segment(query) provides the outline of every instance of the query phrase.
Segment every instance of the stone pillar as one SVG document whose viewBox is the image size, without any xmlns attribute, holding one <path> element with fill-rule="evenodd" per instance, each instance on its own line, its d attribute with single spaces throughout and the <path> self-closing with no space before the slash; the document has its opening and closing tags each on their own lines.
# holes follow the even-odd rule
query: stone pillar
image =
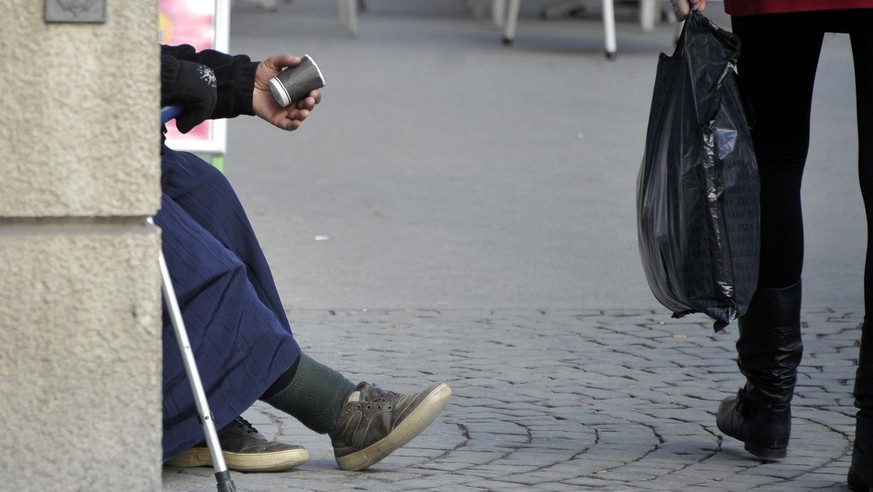
<svg viewBox="0 0 873 492">
<path fill-rule="evenodd" d="M 161 244 L 158 230 L 144 222 L 159 209 L 159 62 L 157 2 L 136 0 L 0 0 L 0 89 L 0 294 L 0 420 L 5 428 L 0 434 L 0 490 L 161 490 L 161 298 L 157 256 Z M 89 6 L 106 7 L 97 22 L 46 22 L 47 7 L 77 18 Z"/>
</svg>

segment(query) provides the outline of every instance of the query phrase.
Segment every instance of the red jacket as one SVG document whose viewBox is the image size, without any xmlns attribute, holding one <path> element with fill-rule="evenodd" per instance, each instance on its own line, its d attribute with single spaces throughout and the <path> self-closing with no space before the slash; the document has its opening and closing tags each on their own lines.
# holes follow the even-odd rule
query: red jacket
<svg viewBox="0 0 873 492">
<path fill-rule="evenodd" d="M 724 0 L 725 12 L 731 15 L 738 16 L 808 11 L 827 10 L 862 9 L 873 8 L 873 0 Z"/>
</svg>

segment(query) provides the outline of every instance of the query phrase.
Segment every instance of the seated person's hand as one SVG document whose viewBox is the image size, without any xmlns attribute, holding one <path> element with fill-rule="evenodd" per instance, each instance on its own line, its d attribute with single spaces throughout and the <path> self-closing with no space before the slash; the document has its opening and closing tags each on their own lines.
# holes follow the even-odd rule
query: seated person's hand
<svg viewBox="0 0 873 492">
<path fill-rule="evenodd" d="M 296 66 L 301 61 L 300 57 L 288 55 L 278 55 L 268 58 L 259 64 L 255 77 L 255 84 L 252 103 L 255 114 L 279 128 L 290 131 L 298 129 L 309 114 L 320 101 L 321 95 L 319 90 L 312 91 L 309 96 L 283 108 L 274 99 L 269 87 L 269 80 L 279 74 L 284 67 Z"/>
</svg>

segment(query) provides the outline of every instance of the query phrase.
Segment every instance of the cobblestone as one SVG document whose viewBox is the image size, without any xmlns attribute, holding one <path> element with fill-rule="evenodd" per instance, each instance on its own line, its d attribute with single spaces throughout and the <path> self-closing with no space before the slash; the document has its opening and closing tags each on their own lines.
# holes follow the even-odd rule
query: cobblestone
<svg viewBox="0 0 873 492">
<path fill-rule="evenodd" d="M 352 377 L 400 391 L 410 391 L 438 380 L 451 384 L 455 395 L 443 415 L 421 436 L 365 473 L 346 472 L 336 469 L 328 439 L 303 428 L 296 420 L 260 402 L 245 414 L 267 437 L 307 446 L 312 459 L 296 470 L 283 473 L 232 475 L 239 490 L 554 490 L 842 490 L 849 461 L 852 427 L 851 389 L 860 315 L 826 309 L 803 312 L 806 352 L 793 405 L 793 433 L 788 457 L 780 463 L 763 463 L 749 458 L 738 441 L 722 436 L 714 424 L 714 412 L 720 399 L 735 392 L 743 381 L 734 364 L 735 326 L 715 335 L 708 320 L 700 316 L 679 320 L 651 311 L 415 311 L 291 311 L 297 337 L 309 354 Z M 182 470 L 167 468 L 164 474 L 164 491 L 211 490 L 211 469 Z"/>
</svg>

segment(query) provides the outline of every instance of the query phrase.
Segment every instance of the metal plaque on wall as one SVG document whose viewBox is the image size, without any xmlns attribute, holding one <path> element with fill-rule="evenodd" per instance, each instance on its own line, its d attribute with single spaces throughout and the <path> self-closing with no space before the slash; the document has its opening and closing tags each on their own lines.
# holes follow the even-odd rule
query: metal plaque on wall
<svg viewBox="0 0 873 492">
<path fill-rule="evenodd" d="M 106 23 L 106 0 L 45 0 L 45 22 L 72 23 Z"/>
</svg>

